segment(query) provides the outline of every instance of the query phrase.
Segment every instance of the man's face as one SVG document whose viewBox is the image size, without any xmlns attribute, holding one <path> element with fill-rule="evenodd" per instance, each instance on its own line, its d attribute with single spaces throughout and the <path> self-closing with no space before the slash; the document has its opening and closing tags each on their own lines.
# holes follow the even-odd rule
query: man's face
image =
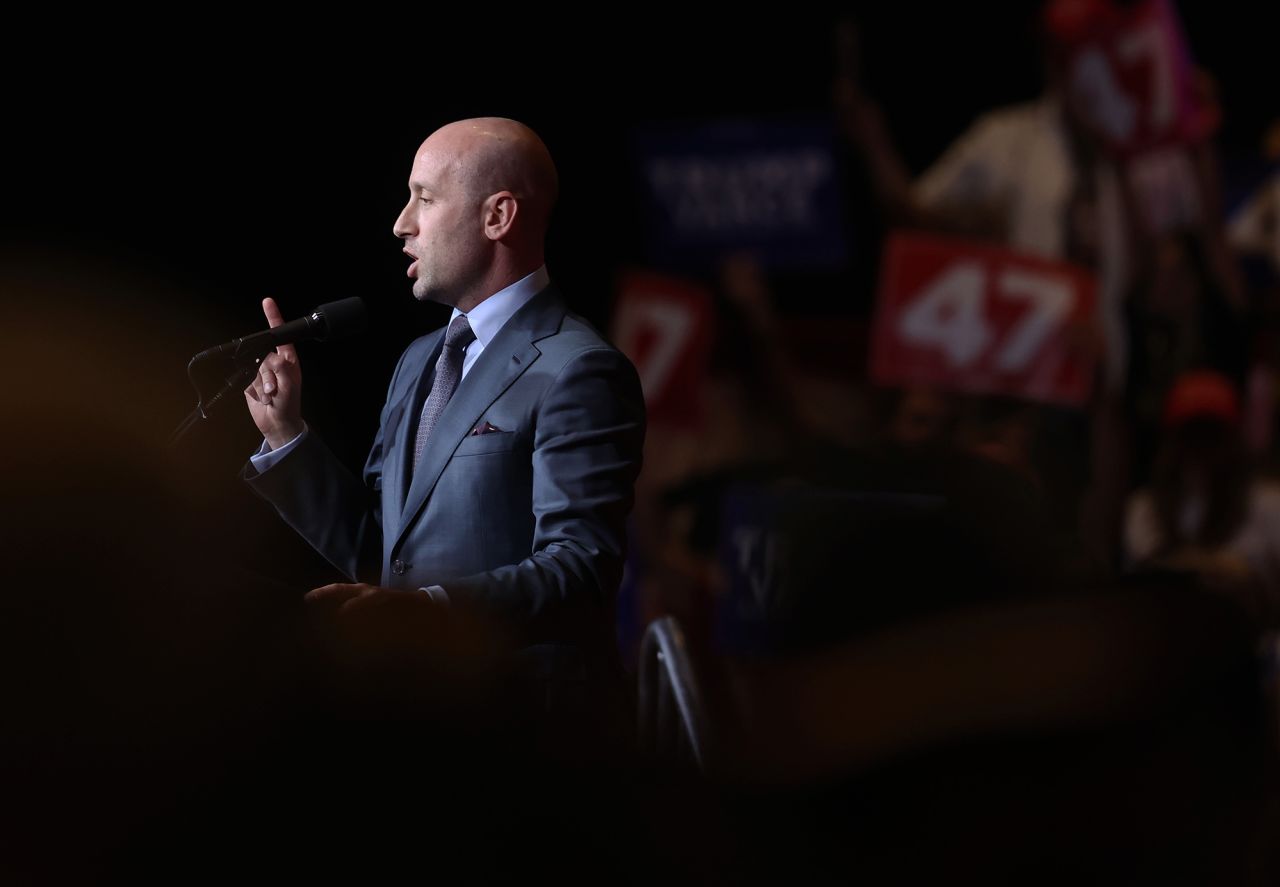
<svg viewBox="0 0 1280 887">
<path fill-rule="evenodd" d="M 404 241 L 404 252 L 412 258 L 407 274 L 414 279 L 413 290 L 415 298 L 456 305 L 482 277 L 488 261 L 489 242 L 483 233 L 481 203 L 468 189 L 458 167 L 462 153 L 448 140 L 434 136 L 423 143 L 415 157 L 409 180 L 410 199 L 396 220 L 393 232 Z"/>
</svg>

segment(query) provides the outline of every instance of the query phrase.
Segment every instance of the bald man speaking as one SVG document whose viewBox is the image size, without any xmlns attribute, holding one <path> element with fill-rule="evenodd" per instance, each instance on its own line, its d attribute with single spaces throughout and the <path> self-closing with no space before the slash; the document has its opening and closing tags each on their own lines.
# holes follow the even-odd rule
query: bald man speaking
<svg viewBox="0 0 1280 887">
<path fill-rule="evenodd" d="M 580 317 L 568 311 L 544 264 L 545 235 L 558 188 L 557 172 L 543 141 L 529 127 L 505 118 L 481 118 L 450 123 L 430 135 L 417 151 L 408 180 L 409 199 L 392 228 L 409 258 L 414 297 L 453 306 L 450 324 L 411 343 L 394 371 L 363 476 L 355 477 L 304 424 L 300 408 L 301 371 L 293 347 L 283 346 L 265 360 L 245 399 L 265 442 L 244 471 L 245 478 L 316 550 L 354 582 L 315 589 L 307 597 L 348 609 L 393 603 L 477 611 L 515 632 L 554 671 L 581 667 L 564 652 L 613 640 L 610 616 L 623 566 L 625 527 L 641 458 L 646 416 L 634 367 Z M 272 327 L 283 319 L 270 298 L 263 308 Z"/>
</svg>

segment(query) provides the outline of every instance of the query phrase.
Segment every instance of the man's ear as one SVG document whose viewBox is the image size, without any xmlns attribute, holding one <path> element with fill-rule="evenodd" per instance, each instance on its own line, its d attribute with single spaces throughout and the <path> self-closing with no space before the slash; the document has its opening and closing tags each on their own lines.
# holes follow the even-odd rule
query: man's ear
<svg viewBox="0 0 1280 887">
<path fill-rule="evenodd" d="M 519 212 L 518 203 L 514 195 L 509 191 L 500 191 L 491 195 L 486 199 L 484 207 L 483 225 L 485 234 L 490 240 L 499 241 L 509 236 Z"/>
</svg>

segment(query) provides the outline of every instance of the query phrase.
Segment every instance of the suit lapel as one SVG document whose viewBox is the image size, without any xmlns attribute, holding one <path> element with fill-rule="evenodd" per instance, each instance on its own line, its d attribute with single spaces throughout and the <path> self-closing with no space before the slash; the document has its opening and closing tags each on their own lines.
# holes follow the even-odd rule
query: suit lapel
<svg viewBox="0 0 1280 887">
<path fill-rule="evenodd" d="M 395 537 L 398 544 L 430 496 L 441 474 L 457 447 L 491 404 L 536 361 L 541 354 L 534 342 L 558 331 L 566 311 L 554 287 L 547 287 L 516 312 L 488 345 L 459 385 L 432 431 L 417 470 L 413 474 Z M 406 479 L 410 473 L 412 434 L 406 429 L 417 424 L 407 415 L 400 432 L 397 448 Z M 424 371 L 420 397 L 413 402 L 420 405 L 430 389 L 426 378 L 434 373 Z M 432 352 L 437 356 L 441 348 L 437 346 Z M 429 366 L 434 367 L 434 356 Z"/>
</svg>

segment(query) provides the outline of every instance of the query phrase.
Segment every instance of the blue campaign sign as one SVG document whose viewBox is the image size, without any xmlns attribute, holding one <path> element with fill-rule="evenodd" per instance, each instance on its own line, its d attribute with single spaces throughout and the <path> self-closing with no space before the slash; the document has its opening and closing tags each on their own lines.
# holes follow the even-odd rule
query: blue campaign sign
<svg viewBox="0 0 1280 887">
<path fill-rule="evenodd" d="M 799 120 L 789 119 L 728 122 L 644 129 L 635 136 L 640 186 L 646 206 L 651 259 L 661 265 L 706 264 L 729 252 L 750 251 L 766 266 L 799 269 L 825 269 L 840 265 L 847 254 L 841 191 L 832 125 L 825 119 Z"/>
<path fill-rule="evenodd" d="M 946 500 L 938 494 L 855 489 L 794 479 L 735 484 L 726 490 L 721 504 L 718 558 L 724 581 L 723 592 L 716 600 L 713 641 L 719 652 L 734 655 L 766 655 L 823 648 L 915 612 L 914 606 L 926 597 L 919 586 L 935 578 L 935 574 L 911 566 L 947 526 L 943 518 Z"/>
<path fill-rule="evenodd" d="M 721 504 L 721 522 L 718 557 L 725 580 L 725 587 L 715 609 L 714 642 L 718 651 L 736 654 L 775 652 L 780 643 L 778 638 L 781 580 L 779 573 L 780 513 L 782 505 L 779 495 L 767 486 L 743 483 L 732 486 L 726 492 Z"/>
</svg>

